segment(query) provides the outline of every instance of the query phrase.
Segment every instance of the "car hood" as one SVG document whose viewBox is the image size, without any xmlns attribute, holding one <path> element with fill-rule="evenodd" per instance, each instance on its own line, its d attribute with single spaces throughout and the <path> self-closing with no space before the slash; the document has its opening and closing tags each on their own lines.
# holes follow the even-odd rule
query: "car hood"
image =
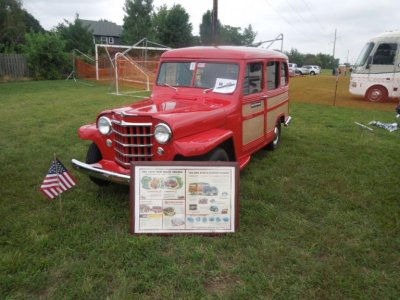
<svg viewBox="0 0 400 300">
<path fill-rule="evenodd" d="M 115 119 L 123 120 L 129 122 L 136 122 L 139 120 L 146 120 L 153 119 L 153 122 L 165 122 L 170 126 L 174 133 L 175 138 L 181 137 L 214 128 L 219 128 L 224 127 L 227 113 L 226 110 L 230 108 L 229 102 L 225 100 L 219 100 L 214 99 L 201 101 L 197 100 L 171 99 L 167 101 L 148 100 L 140 102 L 128 107 L 124 107 L 105 112 L 102 115 L 110 113 L 113 114 Z"/>
</svg>

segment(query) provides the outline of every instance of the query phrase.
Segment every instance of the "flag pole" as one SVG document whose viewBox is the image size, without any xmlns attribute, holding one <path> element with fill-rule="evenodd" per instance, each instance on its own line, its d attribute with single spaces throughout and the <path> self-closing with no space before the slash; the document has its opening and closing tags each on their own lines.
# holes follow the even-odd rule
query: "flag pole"
<svg viewBox="0 0 400 300">
<path fill-rule="evenodd" d="M 57 177 L 58 186 L 59 190 L 61 186 L 60 182 L 58 166 L 57 161 L 56 153 L 54 153 L 54 161 Z M 60 213 L 62 217 L 62 198 L 61 194 L 63 193 L 60 193 L 56 196 L 59 197 L 59 201 Z"/>
</svg>

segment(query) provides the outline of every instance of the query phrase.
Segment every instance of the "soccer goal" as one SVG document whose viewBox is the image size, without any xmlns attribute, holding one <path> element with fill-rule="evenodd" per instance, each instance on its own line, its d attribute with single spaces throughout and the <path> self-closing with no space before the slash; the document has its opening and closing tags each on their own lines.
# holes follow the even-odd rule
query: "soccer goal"
<svg viewBox="0 0 400 300">
<path fill-rule="evenodd" d="M 79 80 L 95 80 L 96 75 L 95 64 L 95 59 L 75 48 L 72 52 L 72 71 L 67 78 L 67 80 L 72 79 L 76 82 Z"/>
<path fill-rule="evenodd" d="M 121 95 L 128 95 L 143 91 L 149 91 L 154 80 L 161 54 L 170 48 L 147 40 L 143 39 L 132 46 L 96 44 L 95 51 L 96 80 L 100 82 L 108 82 L 110 86 L 110 93 Z"/>
</svg>

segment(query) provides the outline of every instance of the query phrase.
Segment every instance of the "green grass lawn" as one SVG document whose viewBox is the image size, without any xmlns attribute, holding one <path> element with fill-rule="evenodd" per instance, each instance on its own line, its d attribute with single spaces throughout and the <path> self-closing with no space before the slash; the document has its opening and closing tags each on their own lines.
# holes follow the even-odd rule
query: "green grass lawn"
<svg viewBox="0 0 400 300">
<path fill-rule="evenodd" d="M 1 188 L 0 193 L 0 299 L 64 298 L 71 299 L 177 299 L 222 298 L 249 299 L 271 298 L 290 299 L 398 299 L 400 295 L 400 243 L 399 170 L 400 132 L 390 133 L 377 127 L 372 133 L 355 125 L 355 121 L 365 124 L 372 120 L 394 122 L 395 112 L 296 102 L 296 90 L 291 90 L 293 123 L 283 133 L 281 147 L 275 152 L 259 151 L 240 176 L 240 231 L 236 234 L 218 237 L 196 236 L 129 236 L 129 190 L 124 187 L 99 188 L 71 168 L 70 158 L 84 159 L 88 144 L 77 137 L 78 126 L 94 121 L 101 110 L 130 103 L 132 98 L 107 95 L 108 87 L 89 86 L 69 81 L 0 83 L 0 110 L 3 125 L 0 135 Z M 55 153 L 77 178 L 78 186 L 62 195 L 62 209 L 57 201 L 49 202 L 38 190 Z"/>
</svg>

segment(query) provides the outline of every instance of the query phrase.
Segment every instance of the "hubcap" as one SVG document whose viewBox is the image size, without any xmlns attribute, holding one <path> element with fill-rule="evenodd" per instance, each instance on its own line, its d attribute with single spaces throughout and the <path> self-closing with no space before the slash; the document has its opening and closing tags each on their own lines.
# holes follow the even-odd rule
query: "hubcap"
<svg viewBox="0 0 400 300">
<path fill-rule="evenodd" d="M 375 89 L 371 91 L 370 95 L 370 99 L 374 101 L 375 101 L 381 98 L 382 94 L 382 93 L 379 89 Z"/>
</svg>

